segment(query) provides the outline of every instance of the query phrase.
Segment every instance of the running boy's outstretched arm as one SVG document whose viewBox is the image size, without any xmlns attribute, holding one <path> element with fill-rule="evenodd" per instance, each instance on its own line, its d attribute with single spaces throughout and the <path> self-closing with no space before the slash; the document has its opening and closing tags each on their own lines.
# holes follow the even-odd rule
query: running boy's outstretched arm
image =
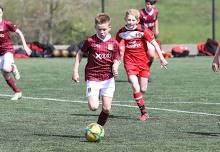
<svg viewBox="0 0 220 152">
<path fill-rule="evenodd" d="M 79 51 L 78 52 L 76 56 L 75 61 L 75 62 L 73 66 L 73 69 L 72 80 L 76 82 L 79 82 L 79 75 L 78 68 L 79 70 L 79 65 L 83 56 L 83 52 L 81 50 Z"/>
<path fill-rule="evenodd" d="M 151 42 L 152 45 L 154 46 L 157 53 L 159 57 L 161 63 L 161 67 L 165 68 L 166 70 L 167 68 L 168 62 L 166 61 L 159 46 L 155 39 L 154 38 Z"/>
<path fill-rule="evenodd" d="M 215 54 L 212 64 L 212 70 L 215 72 L 217 72 L 219 68 L 219 60 L 220 48 L 220 44 L 219 44 L 215 53 Z"/>
<path fill-rule="evenodd" d="M 30 48 L 28 47 L 25 39 L 23 34 L 20 29 L 16 29 L 15 33 L 16 32 L 20 37 L 25 51 L 26 51 L 27 55 L 31 55 L 31 51 L 32 52 Z"/>
</svg>

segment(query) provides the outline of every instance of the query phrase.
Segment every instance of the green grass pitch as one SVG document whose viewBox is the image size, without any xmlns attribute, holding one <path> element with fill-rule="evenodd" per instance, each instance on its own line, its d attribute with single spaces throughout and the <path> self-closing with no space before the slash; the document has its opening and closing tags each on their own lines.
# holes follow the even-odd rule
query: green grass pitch
<svg viewBox="0 0 220 152">
<path fill-rule="evenodd" d="M 147 93 L 144 95 L 151 118 L 145 122 L 140 122 L 135 118 L 139 115 L 139 111 L 134 102 L 132 96 L 132 92 L 121 64 L 119 77 L 117 78 L 116 89 L 111 115 L 109 120 L 105 127 L 105 138 L 99 143 L 92 143 L 85 141 L 83 129 L 90 123 L 96 121 L 101 108 L 95 112 L 89 111 L 85 96 L 84 67 L 86 61 L 84 58 L 80 66 L 81 82 L 78 84 L 72 83 L 71 79 L 73 58 L 41 59 L 17 59 L 16 63 L 21 73 L 22 78 L 16 83 L 22 88 L 24 97 L 20 100 L 15 102 L 9 100 L 12 92 L 7 86 L 2 77 L 0 80 L 1 85 L 0 90 L 0 152 L 45 152 L 49 151 L 58 152 L 99 151 L 106 152 L 110 151 L 123 152 L 127 151 L 132 152 L 178 152 L 194 151 L 203 152 L 211 151 L 214 152 L 220 151 L 219 143 L 220 139 L 220 128 L 216 124 L 220 116 L 220 73 L 212 73 L 211 68 L 212 58 L 206 57 L 194 57 L 188 58 L 168 59 L 169 63 L 168 70 L 161 70 L 157 59 L 152 66 L 152 81 L 149 85 Z"/>
</svg>

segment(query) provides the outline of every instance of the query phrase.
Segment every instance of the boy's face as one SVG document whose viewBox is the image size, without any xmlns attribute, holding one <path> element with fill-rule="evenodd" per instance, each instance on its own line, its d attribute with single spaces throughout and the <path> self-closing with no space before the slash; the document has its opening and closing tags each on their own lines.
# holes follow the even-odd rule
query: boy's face
<svg viewBox="0 0 220 152">
<path fill-rule="evenodd" d="M 151 11 L 152 10 L 152 6 L 150 2 L 146 2 L 146 7 L 147 11 Z"/>
<path fill-rule="evenodd" d="M 102 24 L 97 24 L 96 27 L 96 31 L 99 37 L 103 39 L 108 35 L 111 29 L 111 25 L 110 27 L 109 23 L 104 23 Z"/>
<path fill-rule="evenodd" d="M 136 19 L 135 16 L 132 15 L 128 15 L 126 18 L 126 26 L 129 28 L 133 29 L 139 22 L 140 21 Z"/>
</svg>

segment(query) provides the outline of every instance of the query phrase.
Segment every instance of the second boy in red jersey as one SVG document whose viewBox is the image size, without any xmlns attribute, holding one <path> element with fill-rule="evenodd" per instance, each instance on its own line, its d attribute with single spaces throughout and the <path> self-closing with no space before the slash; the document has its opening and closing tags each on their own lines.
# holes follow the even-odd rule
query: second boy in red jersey
<svg viewBox="0 0 220 152">
<path fill-rule="evenodd" d="M 3 76 L 7 83 L 12 89 L 15 93 L 11 100 L 17 100 L 21 98 L 22 97 L 22 93 L 20 89 L 16 84 L 15 79 L 20 79 L 20 75 L 15 64 L 14 63 L 14 55 L 15 51 L 13 47 L 12 41 L 10 37 L 10 32 L 14 32 L 18 34 L 20 37 L 24 48 L 27 54 L 29 55 L 31 54 L 31 50 L 29 49 L 27 45 L 24 37 L 22 32 L 13 24 L 9 21 L 5 19 L 1 18 L 3 17 L 3 8 L 4 7 L 0 6 L 0 69 L 2 72 Z M 11 76 L 11 72 L 14 76 L 14 77 Z"/>
<path fill-rule="evenodd" d="M 110 113 L 112 100 L 115 89 L 115 81 L 114 76 L 118 76 L 118 69 L 120 57 L 119 52 L 119 47 L 117 41 L 111 37 L 110 33 L 111 27 L 111 22 L 110 18 L 107 14 L 101 13 L 96 16 L 95 21 L 96 34 L 93 35 L 87 38 L 84 43 L 81 50 L 77 54 L 74 65 L 72 78 L 75 82 L 79 82 L 79 73 L 78 71 L 80 62 L 84 54 L 88 54 L 88 61 L 85 68 L 85 78 L 87 86 L 86 95 L 88 98 L 88 103 L 90 110 L 94 111 L 98 109 L 99 103 L 99 97 L 101 97 L 102 103 L 102 110 L 99 116 L 97 123 L 104 126 L 108 118 Z"/>
<path fill-rule="evenodd" d="M 154 0 L 145 0 L 145 7 L 141 9 L 140 10 L 140 24 L 142 24 L 147 28 L 151 30 L 154 34 L 155 37 L 157 37 L 159 33 L 159 29 L 158 14 L 159 14 L 158 9 L 153 5 L 158 1 Z"/>
<path fill-rule="evenodd" d="M 140 24 L 144 26 L 144 27 L 149 29 L 154 33 L 154 37 L 157 38 L 159 34 L 159 25 L 158 16 L 159 12 L 157 8 L 155 6 L 155 2 L 156 4 L 157 0 L 145 0 L 145 7 L 141 9 L 140 10 Z M 155 50 L 154 46 L 147 42 L 148 49 L 148 53 L 150 58 L 149 66 L 151 66 L 153 62 L 155 55 Z M 159 43 L 160 43 L 158 39 L 157 41 Z"/>
<path fill-rule="evenodd" d="M 125 70 L 126 70 L 128 77 L 128 79 L 133 89 L 133 95 L 139 108 L 141 112 L 141 116 L 138 118 L 142 121 L 146 121 L 149 117 L 149 116 L 144 104 L 144 99 L 142 95 L 142 93 L 146 91 L 147 89 L 148 81 L 149 75 L 150 77 L 149 57 L 147 52 L 148 50 L 146 43 L 146 41 L 150 42 L 151 44 L 155 46 L 155 48 L 158 53 L 161 64 L 161 66 L 165 68 L 168 63 L 164 58 L 158 45 L 154 38 L 154 34 L 148 29 L 145 28 L 139 24 L 139 19 L 140 15 L 138 10 L 133 9 L 129 9 L 126 13 L 125 17 L 126 25 L 123 27 L 117 32 L 116 39 L 119 43 L 123 40 L 125 45 L 124 58 L 123 58 Z"/>
</svg>

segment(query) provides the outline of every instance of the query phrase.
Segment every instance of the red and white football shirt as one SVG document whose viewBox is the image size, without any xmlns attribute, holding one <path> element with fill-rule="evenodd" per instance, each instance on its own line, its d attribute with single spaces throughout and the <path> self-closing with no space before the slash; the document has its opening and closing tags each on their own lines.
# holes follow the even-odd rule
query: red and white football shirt
<svg viewBox="0 0 220 152">
<path fill-rule="evenodd" d="M 124 64 L 126 69 L 128 69 L 130 65 L 134 66 L 134 65 L 140 68 L 145 69 L 149 69 L 148 62 L 149 62 L 149 58 L 147 52 L 148 48 L 147 47 L 146 41 L 147 41 L 151 42 L 154 38 L 154 36 L 153 32 L 148 29 L 144 28 L 142 28 L 140 24 L 135 28 L 136 29 L 130 30 L 125 27 L 123 27 L 117 32 L 116 36 L 116 40 L 119 42 L 121 42 L 121 40 L 124 40 L 125 47 L 124 58 Z"/>
<path fill-rule="evenodd" d="M 104 39 L 104 40 L 100 39 L 96 34 L 92 36 L 87 38 L 84 43 L 81 49 L 81 51 L 88 54 L 88 61 L 86 65 L 85 72 L 85 80 L 96 81 L 102 81 L 107 80 L 113 77 L 112 68 L 113 62 L 114 60 L 118 60 L 120 59 L 118 42 L 109 35 Z"/>
<path fill-rule="evenodd" d="M 17 28 L 16 25 L 15 25 L 9 21 L 4 19 L 3 19 L 1 23 L 0 21 L 0 55 L 2 55 L 6 53 L 6 52 L 10 52 L 14 53 L 14 50 L 12 41 L 10 37 L 10 32 L 15 32 Z"/>
<path fill-rule="evenodd" d="M 150 12 L 149 13 L 146 9 L 146 8 L 141 9 L 140 12 L 140 24 L 142 24 L 147 28 L 149 28 L 152 32 L 155 27 L 155 23 L 158 17 L 158 9 L 155 7 L 154 6 Z"/>
</svg>

